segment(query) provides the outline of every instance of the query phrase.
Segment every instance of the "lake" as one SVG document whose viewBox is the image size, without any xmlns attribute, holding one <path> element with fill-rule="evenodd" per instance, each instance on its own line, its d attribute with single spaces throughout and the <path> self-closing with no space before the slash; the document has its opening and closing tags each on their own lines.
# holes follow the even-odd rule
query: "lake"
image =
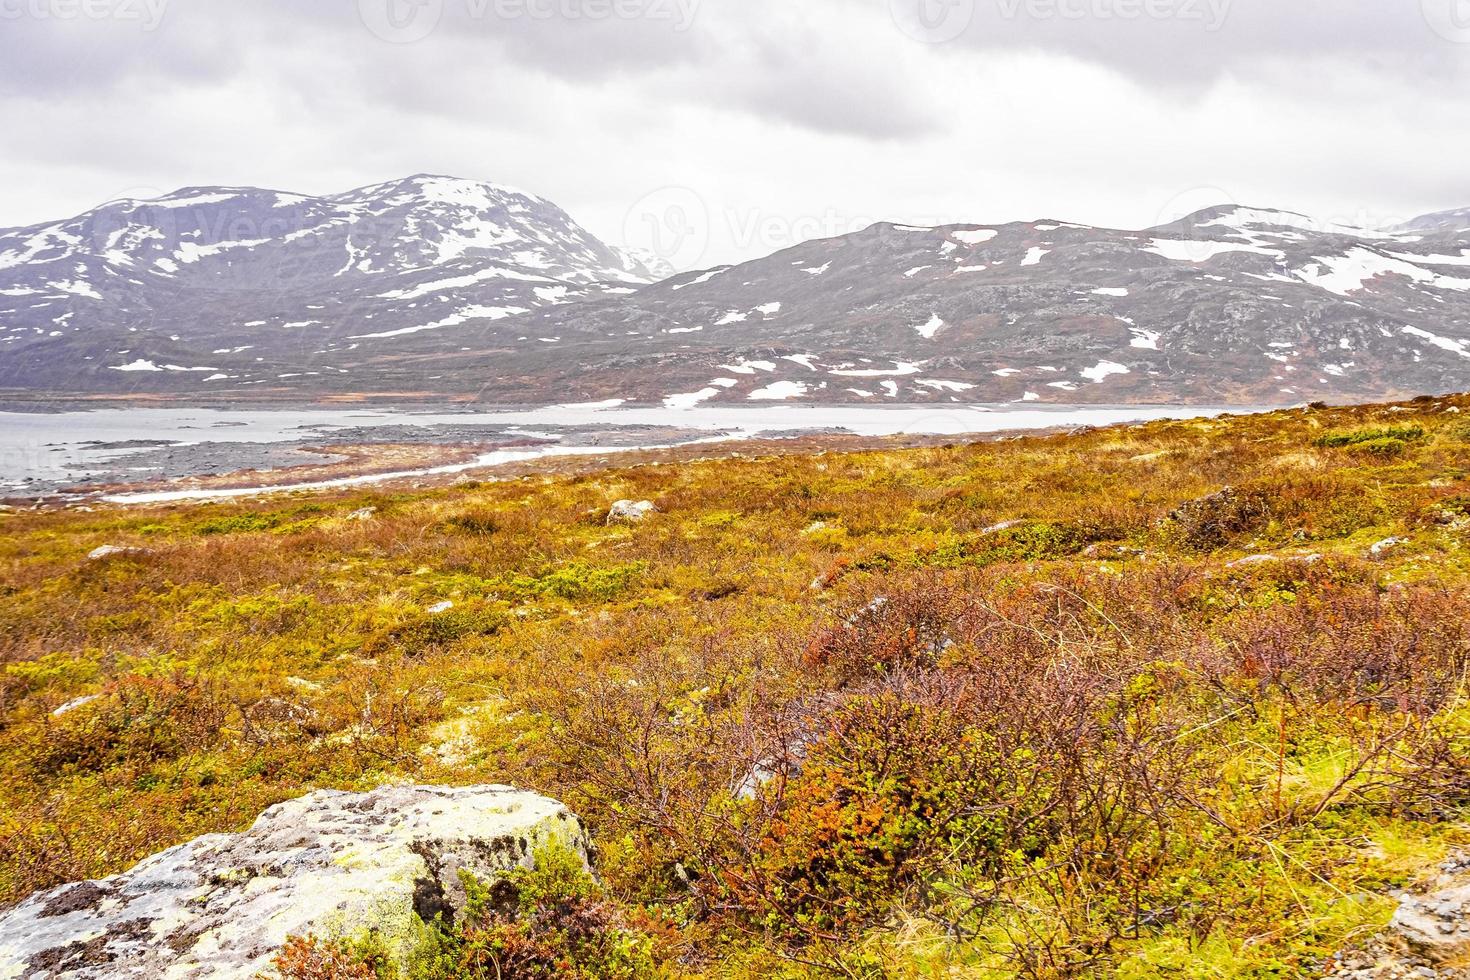
<svg viewBox="0 0 1470 980">
<path fill-rule="evenodd" d="M 297 447 L 347 443 L 434 441 L 516 443 L 502 448 L 493 446 L 469 463 L 293 485 L 277 489 L 310 489 L 456 472 L 556 455 L 590 454 L 767 437 L 838 432 L 861 436 L 925 435 L 966 436 L 1004 431 L 1210 416 L 1251 409 L 1193 406 L 1130 406 L 904 405 L 643 407 L 604 403 L 476 412 L 452 412 L 385 409 L 243 409 L 133 408 L 51 413 L 0 413 L 0 491 L 28 494 L 68 489 L 89 482 L 144 482 L 190 475 L 189 458 L 203 460 L 191 472 L 224 472 L 242 468 L 269 469 L 288 465 Z M 238 496 L 259 492 L 258 488 L 117 495 L 114 499 L 143 501 Z"/>
</svg>

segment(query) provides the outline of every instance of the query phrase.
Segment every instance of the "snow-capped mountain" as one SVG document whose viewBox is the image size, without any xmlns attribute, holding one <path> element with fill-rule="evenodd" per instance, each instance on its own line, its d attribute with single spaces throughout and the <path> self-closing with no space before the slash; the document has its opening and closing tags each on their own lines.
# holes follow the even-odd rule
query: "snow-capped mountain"
<svg viewBox="0 0 1470 980">
<path fill-rule="evenodd" d="M 113 201 L 73 219 L 0 232 L 0 387 L 80 390 L 137 389 L 143 374 L 176 375 L 161 391 L 202 380 L 274 385 L 283 373 L 311 378 L 350 370 L 355 357 L 333 357 L 377 341 L 469 322 L 499 320 L 542 307 L 626 290 L 661 278 L 633 254 L 605 245 L 545 198 L 493 184 L 424 175 L 322 198 L 250 188 L 190 187 L 157 199 Z"/>
<path fill-rule="evenodd" d="M 1453 234 L 1470 232 L 1470 208 L 1462 208 L 1423 215 L 1400 226 L 1399 230 L 1410 233 Z"/>
<path fill-rule="evenodd" d="M 549 389 L 588 398 L 665 396 L 674 404 L 763 401 L 1202 402 L 1258 404 L 1410 394 L 1470 388 L 1470 233 L 1423 221 L 1421 230 L 1377 231 L 1318 222 L 1295 213 L 1232 206 L 1209 209 L 1175 223 L 1140 231 L 1113 230 L 1057 221 L 936 227 L 878 224 L 858 234 L 807 243 L 754 262 L 678 276 L 622 297 L 529 314 L 525 333 L 554 335 L 588 353 L 581 368 L 545 379 Z M 659 379 L 660 388 L 630 388 L 628 378 Z"/>
<path fill-rule="evenodd" d="M 1316 222 L 1295 213 L 1233 206 L 1210 209 L 1165 226 L 1132 232 L 1057 221 L 935 227 L 879 224 L 857 234 L 806 243 L 752 262 L 666 277 L 654 260 L 604 245 L 539 196 L 447 177 L 416 177 L 322 199 L 247 189 L 190 189 L 150 202 L 117 202 L 65 222 L 0 233 L 0 388 L 33 393 L 296 399 L 353 395 L 516 403 L 622 400 L 685 406 L 706 402 L 1207 402 L 1249 404 L 1392 396 L 1470 388 L 1470 233 L 1452 211 L 1381 231 Z"/>
</svg>

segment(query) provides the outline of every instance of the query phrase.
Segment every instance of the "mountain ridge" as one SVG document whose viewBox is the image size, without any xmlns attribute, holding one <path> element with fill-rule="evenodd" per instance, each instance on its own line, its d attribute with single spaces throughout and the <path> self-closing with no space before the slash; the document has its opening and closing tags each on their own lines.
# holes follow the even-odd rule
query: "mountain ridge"
<svg viewBox="0 0 1470 980">
<path fill-rule="evenodd" d="M 1268 208 L 1220 205 L 1147 230 L 1110 229 L 1060 220 L 926 227 L 882 221 L 854 234 L 809 241 L 748 262 L 669 275 L 655 258 L 604 244 L 545 197 L 496 184 L 420 173 L 324 197 L 255 188 L 188 187 L 149 201 L 116 201 L 71 219 L 0 231 L 0 388 L 15 394 L 308 400 L 349 396 L 523 404 L 615 399 L 684 408 L 703 403 L 904 401 L 1281 403 L 1301 400 L 1388 397 L 1465 387 L 1470 360 L 1470 237 L 1452 211 L 1420 216 L 1418 228 L 1362 229 Z"/>
</svg>

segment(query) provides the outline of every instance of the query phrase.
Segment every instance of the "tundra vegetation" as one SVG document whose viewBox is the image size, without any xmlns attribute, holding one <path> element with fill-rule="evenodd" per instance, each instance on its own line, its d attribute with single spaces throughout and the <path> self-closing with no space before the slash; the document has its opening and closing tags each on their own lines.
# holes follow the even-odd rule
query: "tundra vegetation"
<svg viewBox="0 0 1470 980">
<path fill-rule="evenodd" d="M 0 516 L 0 905 L 56 883 L 104 875 L 201 833 L 244 828 L 263 807 L 315 788 L 365 789 L 389 781 L 514 784 L 560 798 L 588 822 L 598 849 L 597 879 L 554 857 L 503 882 L 471 882 L 472 905 L 457 923 L 425 923 L 422 950 L 407 965 L 384 956 L 371 936 L 299 936 L 276 961 L 289 978 L 614 977 L 1281 977 L 1318 975 L 1330 955 L 1384 927 L 1396 903 L 1386 895 L 1470 840 L 1462 818 L 1470 793 L 1470 396 L 1383 406 L 1302 409 L 941 448 L 710 461 L 417 490 L 278 497 L 246 502 Z M 607 522 L 616 500 L 655 502 L 642 521 Z M 135 549 L 86 560 L 101 545 Z"/>
</svg>

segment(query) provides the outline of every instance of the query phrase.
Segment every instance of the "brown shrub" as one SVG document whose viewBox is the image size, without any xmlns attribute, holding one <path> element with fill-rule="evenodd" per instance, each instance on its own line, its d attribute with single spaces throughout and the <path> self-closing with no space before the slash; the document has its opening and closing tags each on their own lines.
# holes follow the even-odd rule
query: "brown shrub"
<svg viewBox="0 0 1470 980">
<path fill-rule="evenodd" d="M 1245 489 L 1226 487 L 1220 491 L 1182 504 L 1168 516 L 1179 530 L 1188 546 L 1200 550 L 1213 550 L 1226 546 L 1242 536 L 1264 529 L 1273 518 L 1275 495 L 1268 491 L 1258 488 Z"/>
</svg>

